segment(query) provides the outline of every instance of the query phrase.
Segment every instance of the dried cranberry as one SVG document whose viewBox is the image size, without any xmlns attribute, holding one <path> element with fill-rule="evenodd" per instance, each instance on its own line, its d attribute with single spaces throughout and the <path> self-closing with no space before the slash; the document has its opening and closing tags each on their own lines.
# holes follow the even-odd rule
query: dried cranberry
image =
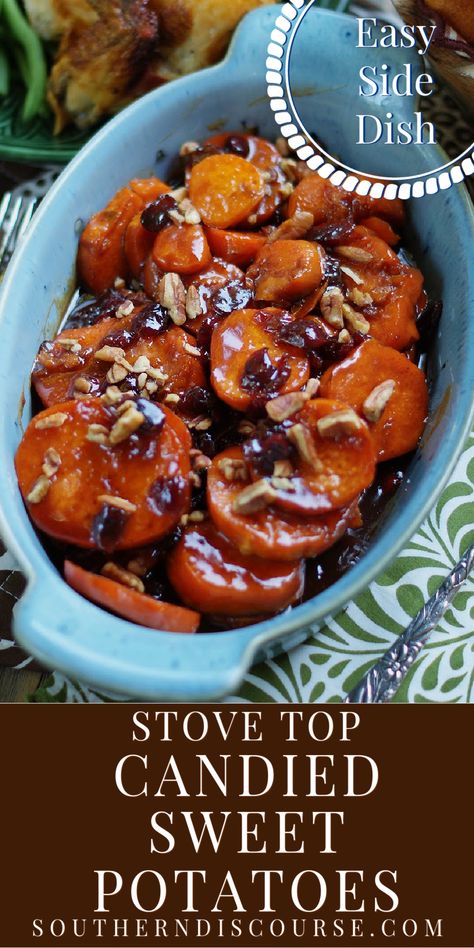
<svg viewBox="0 0 474 948">
<path fill-rule="evenodd" d="M 204 455 L 211 458 L 214 457 L 217 452 L 217 447 L 213 436 L 210 431 L 197 431 L 193 428 L 192 435 L 193 447 L 199 450 Z"/>
<path fill-rule="evenodd" d="M 67 328 L 74 328 L 93 325 L 100 320 L 113 316 L 117 308 L 127 297 L 123 294 L 113 289 L 109 289 L 104 292 L 98 297 L 92 301 L 89 299 L 84 302 L 80 302 L 74 309 L 68 318 L 66 324 Z"/>
<path fill-rule="evenodd" d="M 272 431 L 264 434 L 254 436 L 243 444 L 243 451 L 245 459 L 252 464 L 258 473 L 264 475 L 272 475 L 274 463 L 279 460 L 286 460 L 292 458 L 294 454 L 294 449 L 283 431 Z"/>
<path fill-rule="evenodd" d="M 101 341 L 100 346 L 102 347 L 106 345 L 124 349 L 131 345 L 134 340 L 134 333 L 129 329 L 117 329 L 104 337 Z"/>
<path fill-rule="evenodd" d="M 159 406 L 144 398 L 139 398 L 136 404 L 137 410 L 141 412 L 145 417 L 145 421 L 139 429 L 141 431 L 152 431 L 157 434 L 161 431 L 165 423 L 166 417 L 164 412 Z"/>
<path fill-rule="evenodd" d="M 158 303 L 149 303 L 137 314 L 132 323 L 131 332 L 135 335 L 147 338 L 162 333 L 168 328 L 169 322 L 169 313 Z"/>
<path fill-rule="evenodd" d="M 196 385 L 189 388 L 181 397 L 181 407 L 184 409 L 196 414 L 204 414 L 208 415 L 212 413 L 216 406 L 216 400 L 213 393 L 202 387 Z"/>
<path fill-rule="evenodd" d="M 328 285 L 332 287 L 343 287 L 343 280 L 340 268 L 340 261 L 329 254 L 326 254 L 324 261 L 324 278 L 328 281 Z"/>
<path fill-rule="evenodd" d="M 219 314 L 226 315 L 238 309 L 245 309 L 253 294 L 253 290 L 250 286 L 238 281 L 231 281 L 223 287 L 214 290 L 209 299 L 209 305 L 215 313 Z"/>
<path fill-rule="evenodd" d="M 241 380 L 241 388 L 256 395 L 267 395 L 280 390 L 290 374 L 290 367 L 283 358 L 278 359 L 275 363 L 271 360 L 266 347 L 253 352 L 246 361 Z"/>
<path fill-rule="evenodd" d="M 94 518 L 92 523 L 91 532 L 91 538 L 95 546 L 104 552 L 109 553 L 113 552 L 116 548 L 125 527 L 129 514 L 120 508 L 105 504 Z"/>
<path fill-rule="evenodd" d="M 144 228 L 150 232 L 157 233 L 172 222 L 169 213 L 172 210 L 177 210 L 177 204 L 175 198 L 166 193 L 161 195 L 153 202 L 145 207 L 141 215 L 141 223 Z"/>
<path fill-rule="evenodd" d="M 225 145 L 226 151 L 237 155 L 246 158 L 250 151 L 248 139 L 242 135 L 229 135 L 226 140 Z"/>
<path fill-rule="evenodd" d="M 335 339 L 331 339 L 318 349 L 318 355 L 322 361 L 324 367 L 333 363 L 342 361 L 358 346 L 366 340 L 367 336 L 359 332 L 355 332 L 350 342 L 346 343 L 340 343 Z"/>
<path fill-rule="evenodd" d="M 148 490 L 148 504 L 154 513 L 158 515 L 172 511 L 179 507 L 182 496 L 186 488 L 186 482 L 182 476 L 178 475 L 171 478 L 162 476 L 156 479 Z"/>
<path fill-rule="evenodd" d="M 332 246 L 338 243 L 341 239 L 346 238 L 354 231 L 355 224 L 350 216 L 342 221 L 330 223 L 312 228 L 308 233 L 306 239 L 313 240 Z"/>
<path fill-rule="evenodd" d="M 296 319 L 288 324 L 283 326 L 279 337 L 288 344 L 297 348 L 303 349 L 309 352 L 322 346 L 328 341 L 327 333 L 321 323 L 317 319 L 306 318 Z"/>
<path fill-rule="evenodd" d="M 200 326 L 196 336 L 196 344 L 198 348 L 200 348 L 203 353 L 209 353 L 210 349 L 212 334 L 215 327 L 221 321 L 221 317 L 217 313 L 204 319 Z"/>
</svg>

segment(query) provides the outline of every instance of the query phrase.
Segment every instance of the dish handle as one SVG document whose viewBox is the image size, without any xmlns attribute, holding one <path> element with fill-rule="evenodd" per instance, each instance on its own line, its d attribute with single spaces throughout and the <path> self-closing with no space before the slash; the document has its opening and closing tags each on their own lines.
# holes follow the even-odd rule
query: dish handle
<svg viewBox="0 0 474 948">
<path fill-rule="evenodd" d="M 33 577 L 22 598 L 15 606 L 13 617 L 14 635 L 19 644 L 46 666 L 118 696 L 140 696 L 140 700 L 212 701 L 237 692 L 245 674 L 256 657 L 259 646 L 259 638 L 254 626 L 215 634 L 207 633 L 192 635 L 161 632 L 137 626 L 100 609 L 67 586 L 57 573 L 54 581 L 50 575 Z"/>
</svg>

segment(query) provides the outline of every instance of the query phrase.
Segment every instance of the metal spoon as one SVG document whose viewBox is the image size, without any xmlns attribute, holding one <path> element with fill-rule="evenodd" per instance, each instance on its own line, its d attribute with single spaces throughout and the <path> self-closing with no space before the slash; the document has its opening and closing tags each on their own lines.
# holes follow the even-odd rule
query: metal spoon
<svg viewBox="0 0 474 948">
<path fill-rule="evenodd" d="M 455 596 L 467 579 L 474 564 L 474 543 L 435 592 L 416 615 L 407 628 L 347 696 L 342 703 L 385 703 L 390 701 L 396 693 L 421 650 L 426 643 L 432 631 L 443 617 Z"/>
</svg>

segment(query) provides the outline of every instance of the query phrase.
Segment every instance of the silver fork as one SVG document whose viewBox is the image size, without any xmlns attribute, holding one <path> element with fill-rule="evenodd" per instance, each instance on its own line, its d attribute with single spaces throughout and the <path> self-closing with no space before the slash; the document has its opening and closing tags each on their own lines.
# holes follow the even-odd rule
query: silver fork
<svg viewBox="0 0 474 948">
<path fill-rule="evenodd" d="M 408 626 L 387 651 L 364 676 L 344 700 L 344 703 L 387 703 L 393 698 L 428 639 L 447 611 L 451 603 L 468 578 L 474 566 L 474 544 L 469 547 L 464 555 L 441 584 L 437 591 L 430 597 Z"/>
<path fill-rule="evenodd" d="M 0 200 L 0 275 L 4 272 L 14 250 L 22 238 L 30 222 L 35 209 L 38 203 L 38 198 L 31 196 L 19 196 L 15 198 L 10 192 L 6 192 Z"/>
</svg>

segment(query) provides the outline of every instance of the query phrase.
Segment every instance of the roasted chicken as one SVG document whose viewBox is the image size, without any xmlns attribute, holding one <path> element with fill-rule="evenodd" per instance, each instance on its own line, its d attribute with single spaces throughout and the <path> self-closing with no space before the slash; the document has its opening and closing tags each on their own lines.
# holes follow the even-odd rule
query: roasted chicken
<svg viewBox="0 0 474 948">
<path fill-rule="evenodd" d="M 240 19 L 250 10 L 271 0 L 172 0 L 25 0 L 26 10 L 34 28 L 44 39 L 60 41 L 49 79 L 48 100 L 55 114 L 55 131 L 59 132 L 71 122 L 82 128 L 91 126 L 103 117 L 116 111 L 129 101 L 153 87 L 181 75 L 195 71 L 217 61 L 224 52 L 233 31 Z"/>
</svg>

